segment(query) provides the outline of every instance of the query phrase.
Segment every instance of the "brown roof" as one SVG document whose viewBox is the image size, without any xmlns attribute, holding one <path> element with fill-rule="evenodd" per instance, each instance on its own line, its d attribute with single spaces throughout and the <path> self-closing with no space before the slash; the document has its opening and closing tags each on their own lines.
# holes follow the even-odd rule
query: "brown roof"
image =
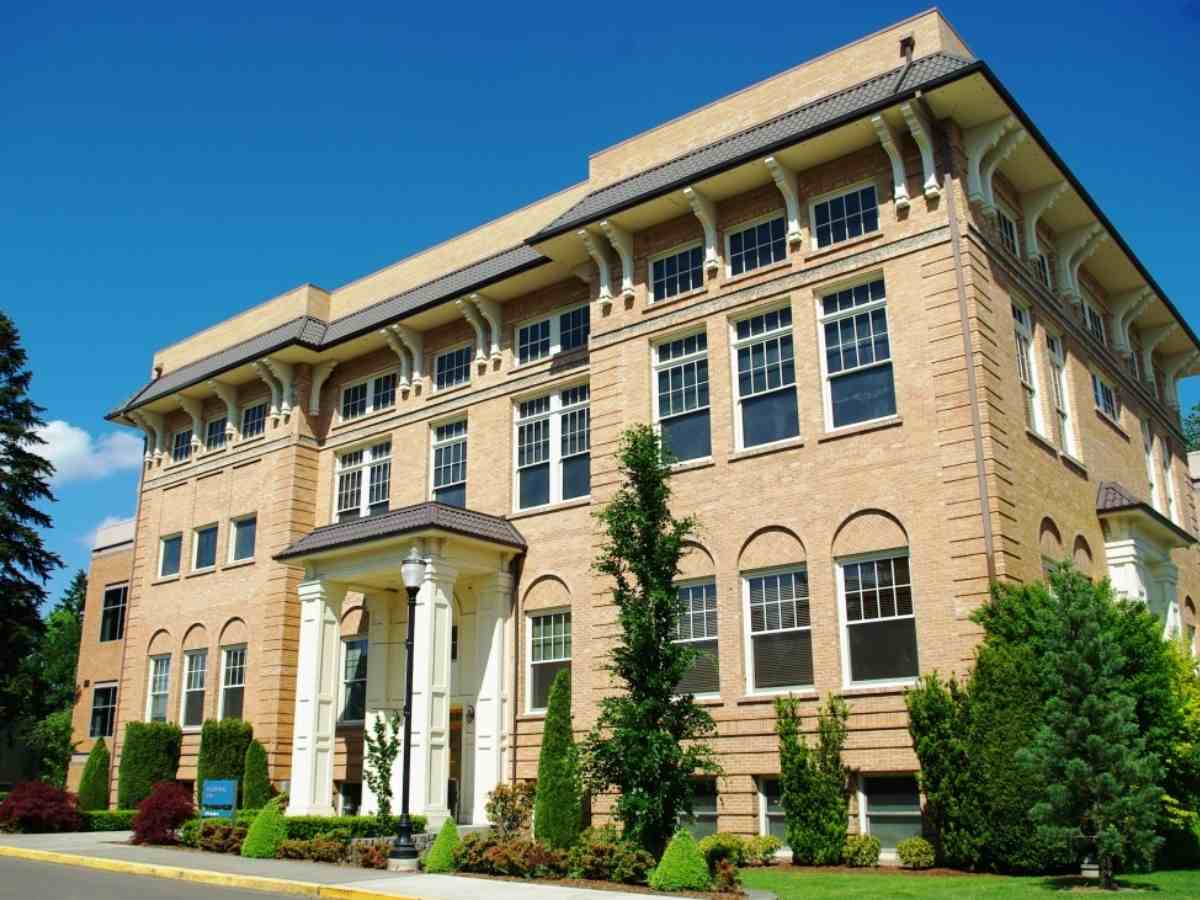
<svg viewBox="0 0 1200 900">
<path fill-rule="evenodd" d="M 1136 496 L 1121 484 L 1114 481 L 1101 481 L 1098 487 L 1096 506 L 1097 512 L 1101 517 L 1118 512 L 1135 511 L 1147 515 L 1159 525 L 1173 532 L 1188 544 L 1197 543 L 1196 537 L 1163 515 L 1150 504 Z"/>
</svg>

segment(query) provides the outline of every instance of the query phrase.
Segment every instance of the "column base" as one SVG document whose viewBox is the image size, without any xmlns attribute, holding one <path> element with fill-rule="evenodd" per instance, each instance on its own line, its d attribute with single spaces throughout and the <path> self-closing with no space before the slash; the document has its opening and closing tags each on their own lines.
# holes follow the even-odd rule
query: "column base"
<svg viewBox="0 0 1200 900">
<path fill-rule="evenodd" d="M 387 863 L 387 870 L 393 872 L 414 872 L 418 871 L 418 858 L 414 856 L 411 858 L 399 858 L 389 857 Z"/>
</svg>

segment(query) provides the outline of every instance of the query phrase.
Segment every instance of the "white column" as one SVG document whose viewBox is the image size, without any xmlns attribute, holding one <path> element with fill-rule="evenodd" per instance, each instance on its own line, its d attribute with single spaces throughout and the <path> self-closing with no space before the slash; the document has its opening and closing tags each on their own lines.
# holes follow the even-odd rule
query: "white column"
<svg viewBox="0 0 1200 900">
<path fill-rule="evenodd" d="M 1149 568 L 1152 582 L 1152 597 L 1151 608 L 1162 621 L 1164 637 L 1174 637 L 1179 631 L 1181 618 L 1179 610 L 1177 594 L 1178 569 L 1168 556 Z"/>
<path fill-rule="evenodd" d="M 333 815 L 333 765 L 338 673 L 339 617 L 346 591 L 345 586 L 318 579 L 301 583 L 299 590 L 301 616 L 296 687 L 289 815 Z"/>
<path fill-rule="evenodd" d="M 415 627 L 412 740 L 411 803 L 412 812 L 426 815 L 429 829 L 437 829 L 449 815 L 447 781 L 449 776 L 450 714 L 450 663 L 453 590 L 457 573 L 441 556 L 433 555 L 426 569 L 425 579 L 417 599 Z"/>
<path fill-rule="evenodd" d="M 369 615 L 367 692 L 364 731 L 373 735 L 376 720 L 389 719 L 393 712 L 403 711 L 404 645 L 407 616 L 407 599 L 402 593 L 371 595 L 366 599 Z M 402 769 L 398 758 L 391 773 L 393 815 L 398 812 L 400 798 Z M 377 799 L 367 782 L 364 774 L 362 786 L 362 810 L 364 814 L 374 814 L 378 809 Z M 366 748 L 364 743 L 364 770 L 367 764 Z"/>
<path fill-rule="evenodd" d="M 482 583 L 478 595 L 475 650 L 479 686 L 475 703 L 472 823 L 481 824 L 487 821 L 485 808 L 488 795 L 502 779 L 501 744 L 505 722 L 504 683 L 506 665 L 504 635 L 513 589 L 512 576 L 506 571 L 498 571 Z"/>
</svg>

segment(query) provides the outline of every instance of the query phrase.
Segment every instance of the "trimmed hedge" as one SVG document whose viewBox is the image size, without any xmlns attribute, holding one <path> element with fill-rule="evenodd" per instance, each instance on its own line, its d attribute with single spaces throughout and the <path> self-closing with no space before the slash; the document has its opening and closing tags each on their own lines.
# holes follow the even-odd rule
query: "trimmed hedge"
<svg viewBox="0 0 1200 900">
<path fill-rule="evenodd" d="M 79 806 L 82 811 L 103 810 L 107 809 L 109 804 L 109 791 L 110 755 L 103 737 L 97 740 L 89 754 L 81 779 L 78 795 Z"/>
<path fill-rule="evenodd" d="M 239 806 L 247 749 L 253 737 L 253 730 L 250 724 L 239 719 L 206 720 L 202 727 L 196 779 L 197 796 L 203 797 L 203 783 L 210 779 L 232 779 L 238 782 Z"/>
<path fill-rule="evenodd" d="M 933 846 L 926 840 L 920 837 L 912 837 L 899 841 L 896 848 L 897 855 L 902 865 L 914 869 L 924 869 L 931 868 L 935 862 L 935 854 Z"/>
<path fill-rule="evenodd" d="M 397 831 L 399 817 L 394 817 L 390 828 L 382 828 L 376 816 L 284 816 L 287 827 L 287 839 L 292 840 L 308 840 L 334 832 L 348 839 L 393 837 Z M 261 810 L 238 810 L 235 824 L 249 828 L 259 814 Z M 426 828 L 425 816 L 412 815 L 411 820 L 414 833 L 423 833 Z"/>
<path fill-rule="evenodd" d="M 242 787 L 242 805 L 249 809 L 261 809 L 271 800 L 272 792 L 269 778 L 267 754 L 264 747 L 259 741 L 252 739 L 247 746 L 245 753 L 243 782 Z"/>
<path fill-rule="evenodd" d="M 169 723 L 130 722 L 126 725 L 125 736 L 121 748 L 121 758 L 119 770 L 117 806 L 122 809 L 134 809 L 149 795 L 157 783 L 176 780 L 183 732 L 177 725 Z"/>
<path fill-rule="evenodd" d="M 128 809 L 118 810 L 95 810 L 82 812 L 85 830 L 91 832 L 108 832 L 132 830 L 133 822 L 138 810 Z"/>
</svg>

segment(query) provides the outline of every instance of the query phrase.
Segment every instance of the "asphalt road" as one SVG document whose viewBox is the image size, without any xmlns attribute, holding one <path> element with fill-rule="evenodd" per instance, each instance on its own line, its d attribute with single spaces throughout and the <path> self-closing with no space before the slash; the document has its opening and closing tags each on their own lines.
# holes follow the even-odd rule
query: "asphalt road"
<svg viewBox="0 0 1200 900">
<path fill-rule="evenodd" d="M 52 863 L 44 863 L 0 857 L 0 899 L 33 900 L 37 898 L 51 898 L 55 900 L 260 900 L 264 898 L 290 896 L 281 893 L 241 890 L 147 876 L 132 876 Z"/>
</svg>

